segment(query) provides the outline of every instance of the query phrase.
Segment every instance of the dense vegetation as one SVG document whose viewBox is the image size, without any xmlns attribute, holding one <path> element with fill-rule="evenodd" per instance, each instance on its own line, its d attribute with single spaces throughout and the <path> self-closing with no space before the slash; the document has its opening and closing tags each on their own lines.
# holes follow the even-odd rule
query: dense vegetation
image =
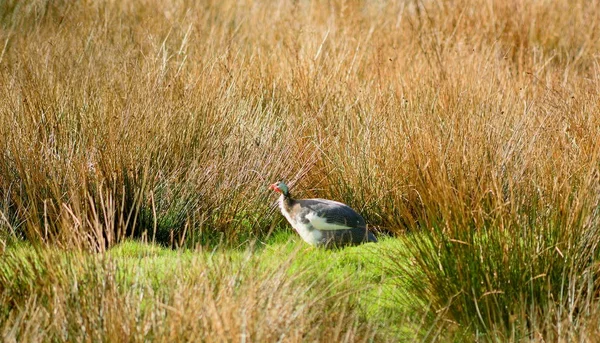
<svg viewBox="0 0 600 343">
<path fill-rule="evenodd" d="M 600 211 L 600 3 L 582 0 L 530 1 L 232 1 L 141 0 L 89 1 L 9 0 L 0 2 L 0 330 L 5 340 L 77 340 L 86 335 L 98 340 L 125 335 L 134 341 L 150 339 L 249 340 L 415 340 L 581 341 L 598 334 Z M 333 198 L 356 208 L 377 231 L 394 236 L 381 244 L 336 251 L 289 249 L 284 240 L 273 240 L 287 225 L 273 207 L 267 185 L 282 178 L 290 182 L 298 196 Z M 170 268 L 136 270 L 136 261 L 118 252 L 129 238 L 168 246 L 172 252 L 151 245 L 134 248 L 161 252 L 154 259 Z M 332 264 L 334 278 L 313 272 Z M 367 307 L 375 288 L 383 301 Z"/>
</svg>

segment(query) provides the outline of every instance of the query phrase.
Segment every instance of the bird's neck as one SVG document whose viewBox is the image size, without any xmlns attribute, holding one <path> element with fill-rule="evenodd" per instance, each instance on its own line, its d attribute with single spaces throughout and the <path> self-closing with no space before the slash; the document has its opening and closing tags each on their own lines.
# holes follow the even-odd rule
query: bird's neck
<svg viewBox="0 0 600 343">
<path fill-rule="evenodd" d="M 295 200 L 291 198 L 292 197 L 288 194 L 286 195 L 282 194 L 279 198 L 279 206 L 281 210 L 287 212 L 285 213 L 289 213 L 291 209 L 294 204 Z"/>
</svg>

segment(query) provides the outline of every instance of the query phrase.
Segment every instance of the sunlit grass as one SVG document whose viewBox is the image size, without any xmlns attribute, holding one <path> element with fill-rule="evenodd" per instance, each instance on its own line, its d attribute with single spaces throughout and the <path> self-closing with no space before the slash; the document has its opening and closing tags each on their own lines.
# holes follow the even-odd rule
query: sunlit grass
<svg viewBox="0 0 600 343">
<path fill-rule="evenodd" d="M 367 340 L 393 340 L 394 328 L 384 326 L 390 322 L 379 310 L 381 303 L 389 300 L 384 290 L 386 276 L 378 263 L 371 259 L 374 247 L 329 251 L 316 249 L 290 237 L 286 242 L 272 244 L 258 249 L 198 251 L 173 250 L 159 246 L 129 241 L 116 246 L 103 255 L 43 249 L 37 251 L 28 246 L 12 246 L 4 253 L 0 267 L 3 289 L 2 336 L 8 340 L 51 340 L 82 337 L 118 337 L 123 334 L 133 340 L 202 337 L 207 340 L 238 339 L 244 336 L 265 339 L 283 334 L 286 341 L 302 341 L 308 337 L 346 341 Z M 42 313 L 41 318 L 29 318 L 35 313 Z M 23 326 L 26 320 L 33 320 L 28 327 Z M 52 329 L 35 331 L 49 325 Z M 181 311 L 189 313 L 180 319 Z M 135 321 L 143 321 L 141 327 Z"/>
<path fill-rule="evenodd" d="M 600 6 L 594 1 L 336 1 L 125 1 L 83 2 L 36 0 L 0 1 L 0 251 L 4 256 L 1 283 L 5 333 L 36 342 L 45 331 L 56 340 L 79 340 L 85 332 L 134 340 L 187 340 L 195 333 L 213 329 L 224 341 L 252 327 L 255 340 L 286 338 L 294 342 L 318 337 L 375 340 L 375 331 L 419 340 L 562 341 L 585 340 L 598 332 L 598 248 L 600 220 L 600 63 Z M 371 229 L 397 237 L 340 251 L 306 248 L 277 211 L 267 185 L 283 178 L 298 196 L 327 198 L 345 202 L 364 216 Z M 244 295 L 269 298 L 261 277 L 279 286 L 274 303 L 288 304 L 263 315 L 248 308 L 271 309 L 269 304 Z M 259 330 L 263 320 L 275 320 L 280 309 L 280 318 L 305 317 L 293 335 L 278 321 L 270 332 Z M 201 304 L 221 299 L 231 321 L 219 325 L 219 313 Z M 76 310 L 53 313 L 49 307 L 65 303 Z M 193 311 L 207 311 L 211 319 L 192 321 Z M 316 289 L 328 296 L 311 303 Z M 242 307 L 251 312 L 246 318 L 235 312 Z M 132 322 L 116 325 L 123 316 Z"/>
</svg>

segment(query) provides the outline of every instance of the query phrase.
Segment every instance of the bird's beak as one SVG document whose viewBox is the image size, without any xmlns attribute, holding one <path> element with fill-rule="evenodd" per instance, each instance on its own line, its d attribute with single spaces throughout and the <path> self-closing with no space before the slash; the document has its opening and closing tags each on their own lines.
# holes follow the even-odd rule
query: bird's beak
<svg viewBox="0 0 600 343">
<path fill-rule="evenodd" d="M 277 184 L 273 184 L 269 186 L 269 189 L 277 192 L 281 192 L 279 188 L 275 185 Z"/>
</svg>

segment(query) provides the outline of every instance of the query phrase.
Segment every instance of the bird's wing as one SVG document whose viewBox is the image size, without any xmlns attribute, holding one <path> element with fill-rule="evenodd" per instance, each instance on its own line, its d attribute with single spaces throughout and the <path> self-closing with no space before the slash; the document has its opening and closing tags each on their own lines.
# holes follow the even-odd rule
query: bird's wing
<svg viewBox="0 0 600 343">
<path fill-rule="evenodd" d="M 346 230 L 350 228 L 365 228 L 365 222 L 363 218 L 351 208 L 344 204 L 334 201 L 322 199 L 306 199 L 297 201 L 300 208 L 300 220 L 305 223 L 309 223 L 315 228 L 319 230 Z"/>
</svg>

